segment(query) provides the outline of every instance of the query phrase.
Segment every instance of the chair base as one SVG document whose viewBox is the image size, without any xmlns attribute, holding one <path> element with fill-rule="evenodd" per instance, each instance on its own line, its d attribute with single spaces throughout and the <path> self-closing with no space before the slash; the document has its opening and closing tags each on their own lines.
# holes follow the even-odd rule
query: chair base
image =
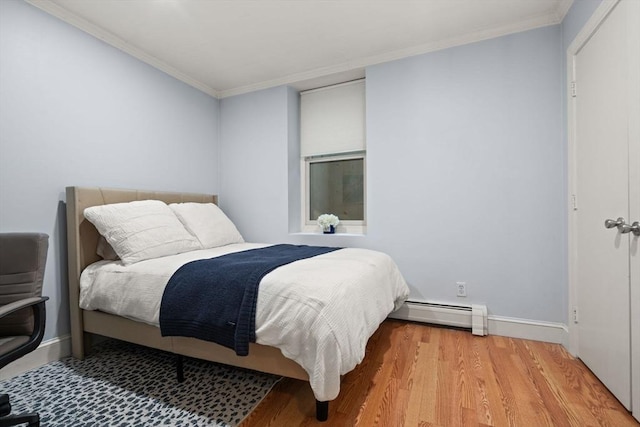
<svg viewBox="0 0 640 427">
<path fill-rule="evenodd" d="M 11 410 L 11 407 L 9 397 L 7 394 L 0 394 L 0 417 L 3 417 L 10 414 Z"/>
<path fill-rule="evenodd" d="M 0 427 L 7 427 L 23 425 L 26 423 L 28 427 L 40 427 L 40 421 L 39 414 L 35 413 L 29 413 L 10 415 L 11 407 L 8 394 L 0 394 Z"/>
</svg>

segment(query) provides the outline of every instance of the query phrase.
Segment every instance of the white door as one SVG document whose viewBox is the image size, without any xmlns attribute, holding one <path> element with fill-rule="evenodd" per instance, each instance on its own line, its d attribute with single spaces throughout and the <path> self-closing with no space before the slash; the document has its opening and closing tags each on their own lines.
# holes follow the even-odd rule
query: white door
<svg viewBox="0 0 640 427">
<path fill-rule="evenodd" d="M 638 33 L 632 28 L 640 24 L 637 1 L 623 0 L 615 5 L 578 50 L 574 58 L 574 76 L 576 84 L 576 96 L 573 102 L 575 125 L 574 150 L 574 187 L 576 206 L 574 221 L 575 304 L 577 308 L 577 355 L 609 389 L 627 409 L 632 410 L 632 363 L 637 365 L 632 356 L 632 334 L 637 337 L 638 322 L 632 327 L 632 317 L 636 318 L 640 303 L 636 289 L 638 281 L 636 268 L 638 239 L 627 227 L 635 221 L 640 221 L 636 206 L 640 184 L 635 170 L 640 166 L 640 159 L 636 159 L 638 142 L 634 129 L 640 117 L 635 117 L 638 94 L 636 81 L 638 73 L 635 57 L 640 56 L 640 49 L 633 51 L 631 33 Z M 621 218 L 621 227 L 615 227 L 617 219 Z M 612 228 L 604 227 L 607 219 L 611 220 L 608 225 Z"/>
</svg>

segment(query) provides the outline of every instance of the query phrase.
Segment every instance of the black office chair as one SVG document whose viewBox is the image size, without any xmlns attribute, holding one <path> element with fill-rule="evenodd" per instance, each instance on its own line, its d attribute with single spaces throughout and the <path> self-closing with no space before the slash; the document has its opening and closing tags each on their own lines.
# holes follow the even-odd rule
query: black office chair
<svg viewBox="0 0 640 427">
<path fill-rule="evenodd" d="M 37 348 L 42 340 L 45 328 L 45 302 L 49 297 L 42 297 L 42 286 L 48 246 L 48 235 L 39 233 L 0 233 L 0 369 Z M 31 413 L 12 415 L 8 394 L 0 394 L 0 427 L 15 426 L 25 424 L 36 427 L 40 425 L 38 413 Z"/>
</svg>

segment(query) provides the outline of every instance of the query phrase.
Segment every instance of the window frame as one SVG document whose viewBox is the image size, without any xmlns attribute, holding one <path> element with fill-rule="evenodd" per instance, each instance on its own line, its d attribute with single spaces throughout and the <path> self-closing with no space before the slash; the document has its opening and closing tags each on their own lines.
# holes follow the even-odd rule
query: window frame
<svg viewBox="0 0 640 427">
<path fill-rule="evenodd" d="M 309 173 L 311 163 L 333 161 L 362 159 L 363 163 L 363 202 L 364 206 L 363 213 L 363 220 L 340 220 L 337 233 L 342 234 L 363 234 L 366 232 L 367 216 L 367 172 L 366 150 L 356 151 L 357 152 L 327 154 L 303 157 L 301 160 L 301 167 L 303 178 L 301 185 L 302 195 L 301 200 L 303 205 L 301 212 L 303 213 L 302 224 L 302 232 L 319 232 L 319 227 L 315 219 L 309 219 L 310 211 L 310 178 Z"/>
</svg>

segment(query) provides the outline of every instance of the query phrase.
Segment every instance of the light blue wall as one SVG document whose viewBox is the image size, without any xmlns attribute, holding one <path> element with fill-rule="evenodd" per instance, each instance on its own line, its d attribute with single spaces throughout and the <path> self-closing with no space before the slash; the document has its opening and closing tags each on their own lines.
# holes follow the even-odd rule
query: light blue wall
<svg viewBox="0 0 640 427">
<path fill-rule="evenodd" d="M 0 0 L 0 232 L 33 231 L 49 233 L 50 243 L 43 293 L 49 297 L 45 339 L 68 334 L 69 322 L 66 266 L 65 187 L 71 185 L 212 192 L 218 192 L 217 153 L 219 101 L 198 91 L 19 0 Z"/>
<path fill-rule="evenodd" d="M 290 141 L 290 114 L 288 110 L 289 89 L 282 86 L 248 94 L 222 99 L 220 106 L 220 185 L 219 202 L 221 207 L 236 224 L 246 240 L 257 242 L 276 242 L 288 234 L 289 162 L 288 148 Z"/>
<path fill-rule="evenodd" d="M 563 183 L 561 103 L 561 27 L 553 26 L 367 68 L 367 123 L 368 235 L 359 237 L 288 234 L 286 190 L 287 186 L 287 116 L 294 107 L 285 87 L 224 99 L 221 104 L 221 151 L 222 173 L 221 197 L 247 240 L 370 247 L 388 252 L 394 257 L 410 284 L 414 300 L 487 303 L 491 314 L 555 322 L 563 321 L 564 270 L 563 255 Z M 468 296 L 465 300 L 455 298 L 455 281 L 467 281 Z"/>
<path fill-rule="evenodd" d="M 64 186 L 79 185 L 217 192 L 224 208 L 248 240 L 368 247 L 388 251 L 397 261 L 411 285 L 413 299 L 487 303 L 492 314 L 537 320 L 566 322 L 567 316 L 565 66 L 566 48 L 601 0 L 576 0 L 561 26 L 549 27 L 371 67 L 367 71 L 367 101 L 369 233 L 362 237 L 293 234 L 299 222 L 298 100 L 294 89 L 281 87 L 225 99 L 219 102 L 19 0 L 0 0 L 0 231 L 45 231 L 51 238 L 44 293 L 49 296 L 46 339 L 68 333 Z M 455 281 L 468 281 L 468 299 L 455 299 Z"/>
<path fill-rule="evenodd" d="M 561 96 L 559 43 L 560 28 L 552 26 L 367 68 L 367 133 L 370 227 L 376 246 L 383 248 L 389 243 L 412 288 L 412 298 L 420 300 L 479 302 L 487 304 L 490 314 L 548 321 L 562 321 L 562 242 L 564 237 L 561 229 L 564 194 L 562 186 Z M 456 281 L 467 281 L 467 301 L 455 297 Z"/>
<path fill-rule="evenodd" d="M 566 48 L 602 0 L 576 0 L 562 25 L 548 27 L 367 68 L 367 118 L 368 234 L 361 237 L 294 234 L 299 220 L 298 170 L 292 160 L 294 133 L 290 121 L 297 121 L 298 100 L 291 97 L 291 89 L 278 88 L 222 100 L 222 177 L 230 183 L 221 187 L 221 196 L 247 240 L 367 247 L 386 251 L 395 258 L 412 287 L 412 300 L 486 303 L 492 315 L 567 323 L 567 229 Z M 464 300 L 454 297 L 456 281 L 467 281 L 468 297 Z M 284 189 L 288 182 L 288 202 L 276 188 Z"/>
</svg>

